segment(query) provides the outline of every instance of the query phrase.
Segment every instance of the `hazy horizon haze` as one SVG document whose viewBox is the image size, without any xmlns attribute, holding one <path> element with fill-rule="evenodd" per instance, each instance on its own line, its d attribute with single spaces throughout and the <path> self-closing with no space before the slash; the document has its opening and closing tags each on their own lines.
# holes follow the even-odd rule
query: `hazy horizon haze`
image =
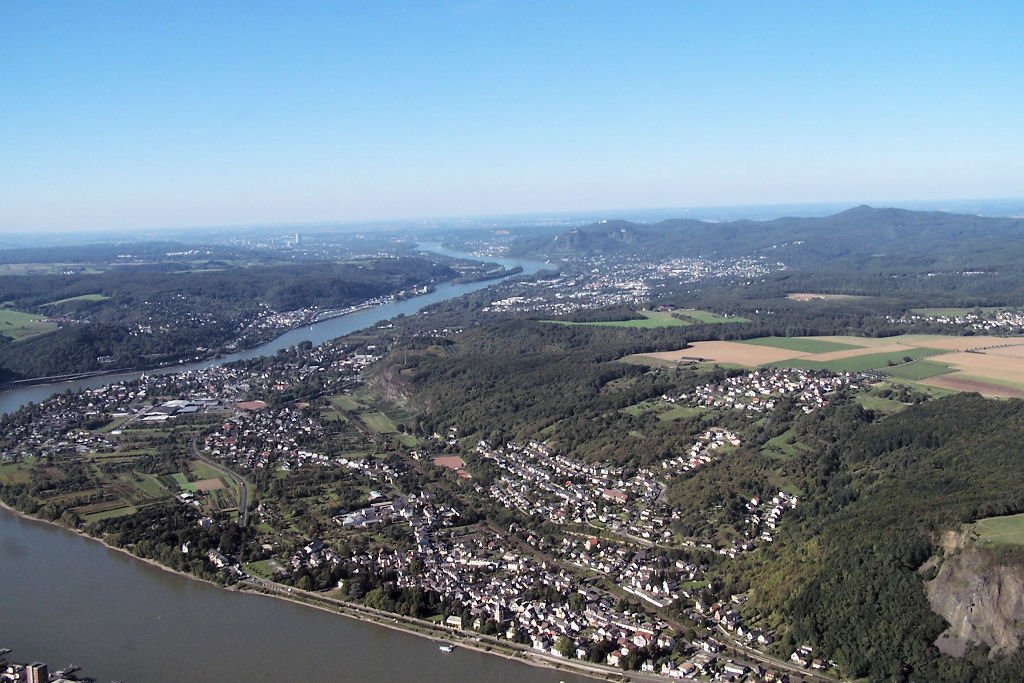
<svg viewBox="0 0 1024 683">
<path fill-rule="evenodd" d="M 212 6 L 115 3 L 0 2 L 0 98 L 6 105 L 0 128 L 0 233 L 254 224 L 406 220 L 418 218 L 669 207 L 821 203 L 869 203 L 1020 196 L 1024 187 L 1024 160 L 1019 152 L 1024 61 L 1016 27 L 1024 23 L 1024 6 L 1009 1 L 967 5 L 951 3 L 750 3 L 731 7 L 694 3 L 518 3 L 485 1 L 434 3 L 218 3 Z"/>
</svg>

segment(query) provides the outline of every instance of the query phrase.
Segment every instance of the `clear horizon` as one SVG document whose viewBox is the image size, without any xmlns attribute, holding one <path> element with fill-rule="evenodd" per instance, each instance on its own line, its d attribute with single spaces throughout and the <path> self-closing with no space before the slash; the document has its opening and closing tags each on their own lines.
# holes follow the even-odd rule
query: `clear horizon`
<svg viewBox="0 0 1024 683">
<path fill-rule="evenodd" d="M 1024 51 L 1016 34 L 1024 16 L 1020 3 L 751 3 L 736 7 L 662 1 L 632 6 L 609 2 L 528 4 L 489 0 L 432 3 L 219 3 L 215 6 L 96 3 L 4 3 L 0 39 L 0 96 L 6 107 L 0 126 L 0 234 L 182 229 L 189 226 L 388 222 L 498 216 L 604 212 L 771 205 L 945 202 L 947 197 L 1018 197 L 1024 184 L 1024 124 L 1017 113 L 1024 98 Z"/>
</svg>

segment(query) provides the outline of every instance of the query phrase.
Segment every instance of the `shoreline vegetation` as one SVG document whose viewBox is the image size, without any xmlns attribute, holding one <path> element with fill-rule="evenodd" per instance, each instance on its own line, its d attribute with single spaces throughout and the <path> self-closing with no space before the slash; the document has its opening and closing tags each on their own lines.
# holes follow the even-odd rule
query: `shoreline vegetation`
<svg viewBox="0 0 1024 683">
<path fill-rule="evenodd" d="M 389 298 L 374 298 L 342 308 L 330 307 L 316 310 L 306 319 L 288 326 L 275 329 L 273 335 L 252 337 L 246 345 L 235 339 L 236 347 L 228 354 L 218 351 L 212 351 L 204 356 L 142 367 L 109 368 L 57 375 L 21 378 L 0 383 L 0 393 L 13 390 L 122 374 L 156 372 L 179 368 L 183 364 L 201 363 L 216 360 L 228 355 L 246 352 L 265 344 L 271 343 L 283 336 L 302 328 L 319 324 L 386 304 L 392 301 L 402 301 L 436 292 L 436 284 L 430 284 L 412 290 L 393 293 Z M 442 283 L 461 285 L 495 281 L 521 274 L 525 271 L 522 266 L 517 265 L 474 275 L 457 277 Z"/>
<path fill-rule="evenodd" d="M 132 367 L 96 370 L 60 375 L 26 378 L 0 383 L 0 392 L 92 378 L 132 373 L 144 373 L 164 371 L 168 369 L 178 370 L 186 361 L 178 361 L 143 367 Z M 273 341 L 295 330 L 325 322 L 369 309 L 387 302 L 375 301 L 369 301 L 343 309 L 326 309 L 316 312 L 310 319 L 285 327 L 274 330 L 275 335 L 267 338 L 254 338 L 250 344 L 238 345 L 230 354 L 243 353 Z M 188 360 L 187 364 L 208 362 L 225 356 L 219 351 Z"/>
<path fill-rule="evenodd" d="M 306 591 L 258 578 L 230 586 L 225 585 L 168 567 L 155 560 L 135 555 L 130 549 L 115 546 L 80 529 L 69 527 L 55 520 L 48 520 L 23 512 L 0 500 L 0 508 L 20 519 L 33 523 L 42 524 L 71 533 L 147 565 L 189 580 L 205 583 L 216 588 L 278 599 L 407 634 L 503 658 L 531 666 L 567 672 L 596 680 L 613 681 L 664 681 L 664 677 L 633 671 L 625 672 L 596 664 L 546 655 L 532 651 L 528 646 L 516 644 L 473 632 L 459 631 L 440 626 L 430 621 L 374 609 L 360 604 L 336 599 L 324 594 Z"/>
</svg>

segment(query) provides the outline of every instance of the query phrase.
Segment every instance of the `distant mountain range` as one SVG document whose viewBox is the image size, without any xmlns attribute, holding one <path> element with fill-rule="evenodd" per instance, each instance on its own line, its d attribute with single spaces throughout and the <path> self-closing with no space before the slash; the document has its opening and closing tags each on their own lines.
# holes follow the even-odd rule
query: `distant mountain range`
<svg viewBox="0 0 1024 683">
<path fill-rule="evenodd" d="M 826 217 L 794 217 L 763 221 L 742 220 L 716 223 L 689 219 L 671 219 L 648 225 L 613 219 L 571 229 L 556 235 L 523 239 L 513 246 L 516 253 L 550 258 L 607 255 L 735 257 L 744 256 L 765 256 L 795 266 L 814 269 L 816 265 L 839 260 L 860 268 L 885 270 L 894 267 L 914 269 L 947 268 L 975 268 L 982 270 L 1016 264 L 1024 255 L 1024 220 L 948 213 L 860 206 Z"/>
</svg>

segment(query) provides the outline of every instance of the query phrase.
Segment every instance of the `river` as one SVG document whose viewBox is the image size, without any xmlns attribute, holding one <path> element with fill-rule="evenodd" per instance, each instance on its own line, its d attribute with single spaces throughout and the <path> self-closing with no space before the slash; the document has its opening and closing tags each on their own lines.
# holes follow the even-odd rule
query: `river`
<svg viewBox="0 0 1024 683">
<path fill-rule="evenodd" d="M 0 621 L 0 647 L 13 648 L 15 659 L 47 661 L 53 670 L 73 662 L 98 681 L 123 680 L 129 683 L 176 683 L 182 681 L 252 682 L 257 681 L 332 681 L 446 683 L 469 681 L 547 683 L 561 680 L 582 683 L 587 679 L 461 648 L 449 654 L 439 652 L 436 642 L 279 599 L 223 589 L 162 570 L 69 531 L 0 510 L 0 571 L 3 599 Z"/>
<path fill-rule="evenodd" d="M 584 678 L 462 648 L 443 654 L 433 641 L 274 598 L 223 589 L 159 569 L 69 531 L 37 521 L 26 520 L 0 508 L 0 593 L 3 597 L 0 621 L 0 648 L 13 648 L 15 659 L 48 661 L 52 670 L 73 662 L 99 681 L 118 679 L 132 683 L 192 680 L 229 682 L 278 681 L 336 681 L 452 683 L 466 681 L 549 683 L 562 680 L 583 683 Z M 217 360 L 216 364 L 266 354 L 307 339 L 318 344 L 400 314 L 413 314 L 425 306 L 488 286 L 491 282 L 439 286 L 432 294 L 387 304 L 288 333 L 264 346 Z M 2 410 L 12 410 L 29 401 L 40 401 L 58 391 L 96 386 L 139 375 L 132 373 L 4 392 Z M 506 266 L 522 265 L 527 273 L 545 267 L 542 263 L 500 260 Z M 210 366 L 213 362 L 186 367 Z"/>
<path fill-rule="evenodd" d="M 148 374 L 164 374 L 205 368 L 257 357 L 274 355 L 278 350 L 309 341 L 316 345 L 346 335 L 400 315 L 412 315 L 429 305 L 482 289 L 496 282 L 492 280 L 464 284 L 442 283 L 433 292 L 403 300 L 392 301 L 360 311 L 291 330 L 269 342 L 243 351 L 210 360 L 167 367 L 149 371 Z M 62 382 L 24 386 L 0 392 L 0 414 L 14 411 L 30 402 L 38 403 L 55 394 L 68 390 L 74 391 L 100 387 L 114 382 L 135 380 L 141 376 L 142 371 L 101 375 Z M 496 262 L 510 268 L 517 266 L 524 268 L 521 275 L 531 274 L 549 266 L 543 262 L 506 258 L 480 257 L 444 249 L 435 244 L 423 244 L 420 249 L 452 257 Z"/>
</svg>

